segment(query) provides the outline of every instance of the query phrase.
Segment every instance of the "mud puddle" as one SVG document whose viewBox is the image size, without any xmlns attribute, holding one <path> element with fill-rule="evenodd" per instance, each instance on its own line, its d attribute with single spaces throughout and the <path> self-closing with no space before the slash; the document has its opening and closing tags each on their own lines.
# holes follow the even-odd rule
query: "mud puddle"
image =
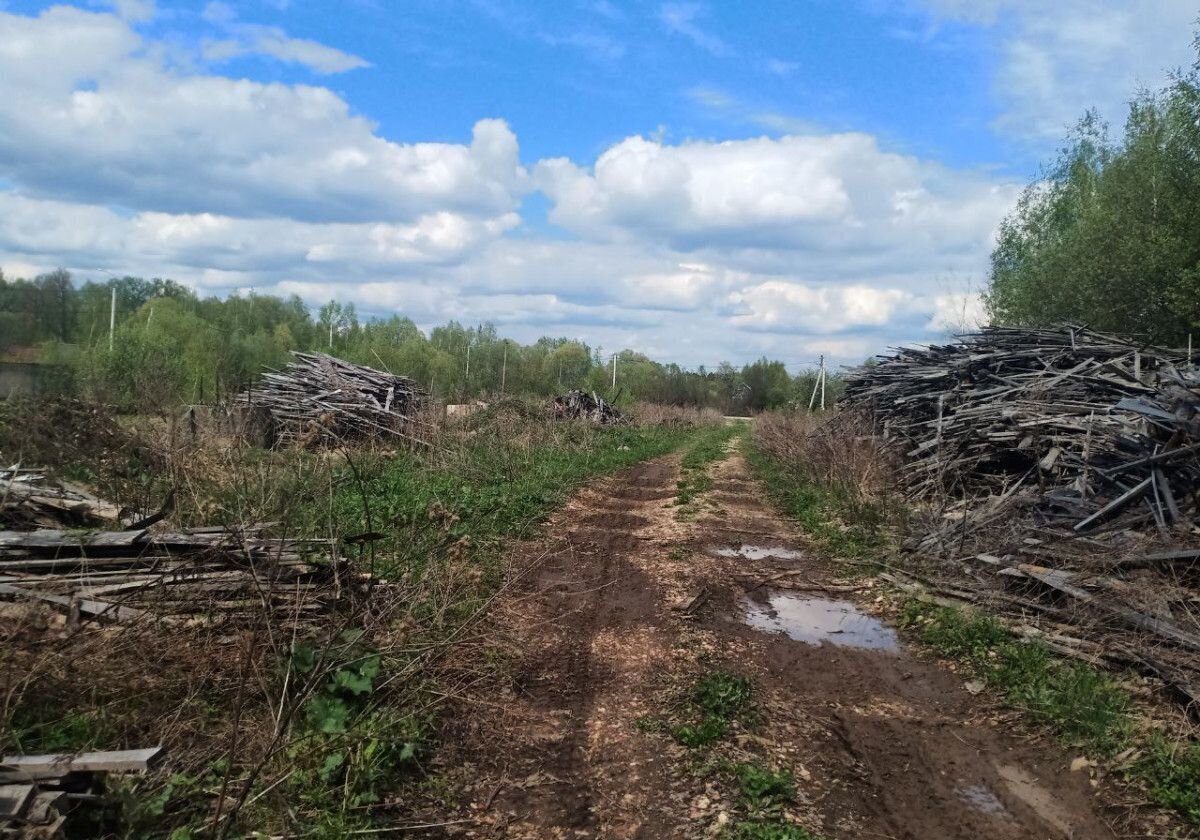
<svg viewBox="0 0 1200 840">
<path fill-rule="evenodd" d="M 742 602 L 744 620 L 751 626 L 764 632 L 783 633 L 795 640 L 815 646 L 825 642 L 840 646 L 887 651 L 899 651 L 899 642 L 896 633 L 877 619 L 862 612 L 851 602 L 773 591 L 768 591 L 765 602 L 745 596 Z"/>
<path fill-rule="evenodd" d="M 744 544 L 737 548 L 716 546 L 709 547 L 709 552 L 715 556 L 725 558 L 740 558 L 752 561 L 759 561 L 767 559 L 790 560 L 798 560 L 804 557 L 804 552 L 786 548 L 782 546 L 765 546 Z"/>
</svg>

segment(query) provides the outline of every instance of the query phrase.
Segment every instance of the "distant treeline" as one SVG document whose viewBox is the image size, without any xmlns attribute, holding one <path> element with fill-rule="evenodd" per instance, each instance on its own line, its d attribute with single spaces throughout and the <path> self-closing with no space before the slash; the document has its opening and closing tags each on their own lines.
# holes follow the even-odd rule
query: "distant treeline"
<svg viewBox="0 0 1200 840">
<path fill-rule="evenodd" d="M 32 347 L 41 361 L 61 363 L 71 372 L 71 386 L 88 396 L 132 410 L 218 400 L 241 390 L 267 367 L 282 367 L 291 350 L 317 350 L 412 377 L 438 398 L 457 400 L 500 393 L 547 395 L 578 387 L 613 396 L 611 353 L 568 338 L 543 338 L 528 346 L 500 337 L 492 324 L 467 327 L 452 321 L 425 334 L 409 319 L 397 316 L 360 322 L 353 306 L 330 301 L 314 317 L 301 299 L 256 295 L 199 298 L 189 289 L 169 280 L 126 277 L 76 286 L 67 272 L 59 270 L 29 280 L 0 278 L 0 354 L 30 356 Z M 782 362 L 764 359 L 738 368 L 724 362 L 714 369 L 688 370 L 674 364 L 661 364 L 633 351 L 618 353 L 618 398 L 714 408 L 730 413 L 808 404 L 816 371 L 790 376 Z M 829 375 L 826 398 L 830 406 L 840 390 L 840 377 Z M 109 338 L 110 305 L 116 289 L 116 329 Z"/>
<path fill-rule="evenodd" d="M 993 258 L 988 302 L 994 321 L 1019 325 L 1042 325 L 1066 321 L 1082 322 L 1099 329 L 1142 333 L 1156 343 L 1183 346 L 1192 332 L 1200 342 L 1200 61 L 1190 72 L 1176 76 L 1170 86 L 1156 93 L 1142 92 L 1131 104 L 1122 139 L 1110 141 L 1106 127 L 1093 112 L 1082 120 L 1055 165 L 1028 187 L 1014 212 L 1005 220 Z"/>
</svg>

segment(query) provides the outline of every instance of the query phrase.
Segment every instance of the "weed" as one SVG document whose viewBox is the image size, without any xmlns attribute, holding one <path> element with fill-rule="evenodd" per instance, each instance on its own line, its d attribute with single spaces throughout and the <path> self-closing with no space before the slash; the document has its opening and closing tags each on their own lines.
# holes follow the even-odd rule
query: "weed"
<svg viewBox="0 0 1200 840">
<path fill-rule="evenodd" d="M 774 771 L 761 765 L 750 763 L 742 763 L 733 767 L 733 773 L 738 782 L 743 801 L 750 813 L 759 816 L 778 813 L 784 806 L 793 800 L 795 793 L 795 785 L 791 773 L 786 770 Z"/>
<path fill-rule="evenodd" d="M 670 732 L 676 741 L 686 747 L 693 749 L 707 746 L 724 737 L 732 723 L 737 719 L 749 717 L 754 684 L 747 678 L 719 671 L 707 674 L 699 679 L 690 692 L 688 705 L 692 711 L 694 722 L 677 724 Z"/>
<path fill-rule="evenodd" d="M 728 442 L 734 437 L 744 433 L 744 427 L 737 425 L 720 425 L 706 429 L 698 435 L 681 460 L 681 476 L 677 483 L 675 504 L 680 507 L 679 518 L 687 518 L 695 513 L 695 504 L 701 496 L 711 490 L 714 481 L 708 472 L 708 465 L 726 455 Z"/>
<path fill-rule="evenodd" d="M 1134 767 L 1133 776 L 1145 783 L 1150 798 L 1157 803 L 1175 810 L 1187 818 L 1192 825 L 1200 827 L 1200 743 L 1181 743 L 1167 739 L 1162 734 L 1156 733 L 1148 739 L 1145 757 Z"/>
<path fill-rule="evenodd" d="M 780 822 L 740 821 L 734 825 L 726 835 L 733 840 L 822 840 L 818 836 L 811 833 L 799 826 Z"/>
<path fill-rule="evenodd" d="M 655 733 L 662 732 L 665 728 L 665 723 L 661 718 L 651 715 L 645 715 L 636 719 L 634 723 L 636 729 L 641 732 L 650 733 Z"/>
</svg>

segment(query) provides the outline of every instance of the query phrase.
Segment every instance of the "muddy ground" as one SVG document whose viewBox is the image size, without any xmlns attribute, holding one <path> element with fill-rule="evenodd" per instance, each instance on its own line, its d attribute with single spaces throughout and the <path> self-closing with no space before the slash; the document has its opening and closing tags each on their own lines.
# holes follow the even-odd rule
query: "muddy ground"
<svg viewBox="0 0 1200 840">
<path fill-rule="evenodd" d="M 1087 769 L 1071 772 L 1072 754 L 1023 728 L 1015 717 L 969 691 L 960 675 L 908 646 L 903 636 L 878 619 L 883 602 L 872 586 L 812 552 L 805 538 L 772 509 L 737 451 L 711 468 L 715 484 L 691 519 L 681 519 L 673 502 L 679 471 L 677 456 L 644 463 L 582 492 L 546 526 L 543 537 L 517 547 L 512 566 L 526 572 L 502 599 L 488 633 L 492 643 L 489 669 L 455 702 L 449 748 L 436 769 L 450 786 L 436 835 L 487 838 L 680 838 L 720 836 L 739 816 L 736 785 L 713 765 L 716 755 L 790 770 L 798 784 L 796 802 L 777 817 L 834 840 L 890 838 L 894 840 L 1114 838 L 1117 813 L 1095 789 Z M 697 677 L 718 669 L 753 678 L 759 720 L 732 732 L 714 751 L 689 750 L 646 722 L 670 716 Z"/>
</svg>

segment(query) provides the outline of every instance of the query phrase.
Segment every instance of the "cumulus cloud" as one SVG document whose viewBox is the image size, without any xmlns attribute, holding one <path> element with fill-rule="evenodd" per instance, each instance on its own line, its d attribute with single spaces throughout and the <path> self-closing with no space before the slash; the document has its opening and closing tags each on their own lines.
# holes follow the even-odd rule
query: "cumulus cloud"
<svg viewBox="0 0 1200 840">
<path fill-rule="evenodd" d="M 979 282 L 998 220 L 1016 195 L 1016 187 L 982 173 L 960 170 L 885 150 L 869 134 L 807 132 L 720 142 L 624 138 L 588 162 L 555 157 L 524 167 L 516 135 L 502 119 L 481 119 L 465 143 L 395 142 L 325 87 L 266 83 L 168 67 L 159 60 L 163 47 L 119 16 L 57 6 L 34 17 L 0 13 L 0 75 L 6 82 L 0 118 L 0 266 L 18 273 L 62 265 L 88 279 L 98 269 L 178 279 L 208 294 L 245 289 L 299 295 L 315 305 L 336 296 L 370 314 L 404 313 L 426 326 L 449 319 L 496 322 L 523 341 L 546 333 L 630 348 L 693 365 L 774 355 L 799 365 L 822 353 L 853 362 L 873 345 L 923 336 L 949 322 L 962 303 L 935 285 L 947 273 Z M 521 199 L 536 188 L 550 200 L 550 220 L 572 236 L 522 224 Z M 213 3 L 204 15 L 242 49 L 257 48 L 230 7 Z M 701 8 L 664 7 L 677 27 L 696 27 Z"/>
<path fill-rule="evenodd" d="M 721 244 L 732 247 L 870 253 L 886 247 L 901 251 L 923 244 L 932 250 L 977 252 L 990 244 L 998 221 L 1015 196 L 1015 188 L 976 173 L 951 170 L 918 159 L 881 150 L 874 138 L 860 132 L 669 145 L 642 137 L 630 137 L 604 151 L 589 170 L 565 158 L 541 161 L 534 170 L 535 182 L 553 201 L 550 220 L 582 235 L 653 238 L 684 250 Z"/>
<path fill-rule="evenodd" d="M 1062 137 L 1088 107 L 1097 107 L 1110 123 L 1121 124 L 1126 103 L 1139 86 L 1158 86 L 1170 70 L 1191 65 L 1196 56 L 1190 45 L 1200 11 L 1194 0 L 1129 0 L 1117 4 L 1104 0 L 1061 0 L 1049 3 L 1042 0 L 918 0 L 937 19 L 948 19 L 995 28 L 1000 39 L 1001 64 L 994 79 L 995 93 L 1003 108 L 996 125 L 1006 133 L 1038 141 L 1051 141 Z"/>
<path fill-rule="evenodd" d="M 426 143 L 398 144 L 380 137 L 366 119 L 353 115 L 347 103 L 328 89 L 302 85 L 269 84 L 210 75 L 177 76 L 151 57 L 142 38 L 118 18 L 57 6 L 34 18 L 0 13 L 0 76 L 9 81 L 0 102 L 0 175 L 34 194 L 90 202 L 102 200 L 137 208 L 176 212 L 213 212 L 248 216 L 286 213 L 314 221 L 354 221 L 414 218 L 433 209 L 487 215 L 512 211 L 526 188 L 515 135 L 502 120 L 486 119 L 476 123 L 470 144 Z M 60 57 L 51 63 L 36 58 L 50 54 Z"/>
</svg>

